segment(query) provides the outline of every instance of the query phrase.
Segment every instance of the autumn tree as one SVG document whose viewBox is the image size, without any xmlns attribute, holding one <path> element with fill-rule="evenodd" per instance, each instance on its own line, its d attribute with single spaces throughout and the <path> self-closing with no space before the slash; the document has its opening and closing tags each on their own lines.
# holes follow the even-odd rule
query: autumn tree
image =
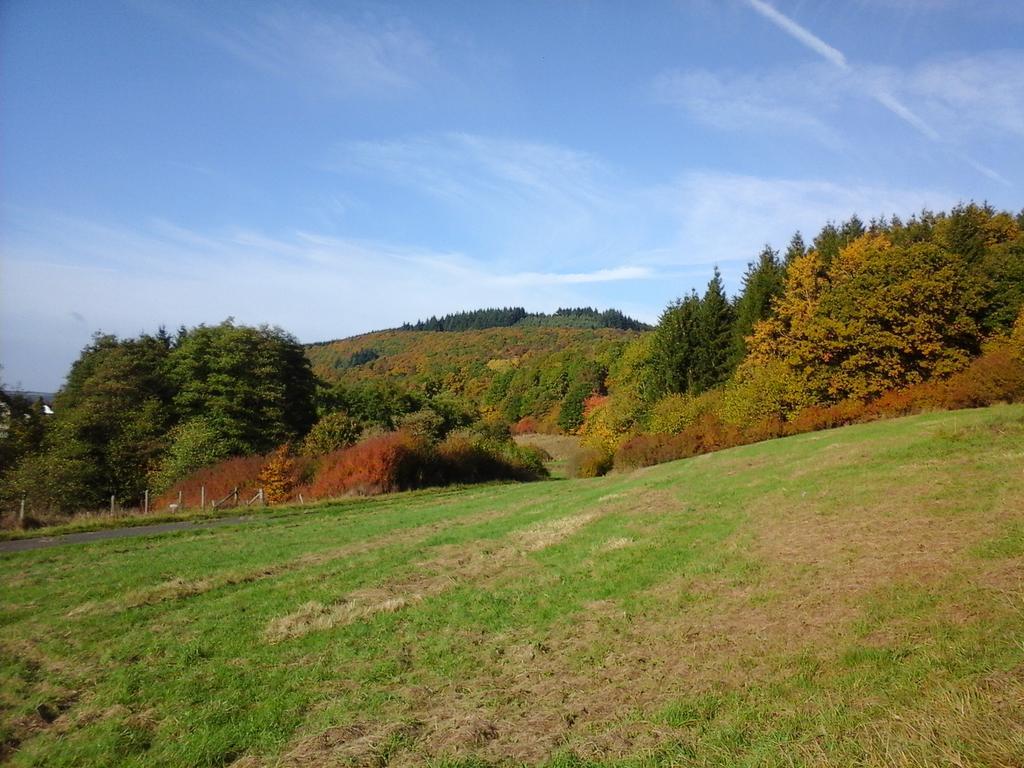
<svg viewBox="0 0 1024 768">
<path fill-rule="evenodd" d="M 865 235 L 842 249 L 827 271 L 826 279 L 817 277 L 816 252 L 791 265 L 786 294 L 778 303 L 776 317 L 758 326 L 753 343 L 752 360 L 780 360 L 803 377 L 820 401 L 833 401 L 845 398 L 870 398 L 886 390 L 958 371 L 979 351 L 981 334 L 974 317 L 977 311 L 978 293 L 962 258 L 930 242 L 896 247 L 886 235 Z"/>
</svg>

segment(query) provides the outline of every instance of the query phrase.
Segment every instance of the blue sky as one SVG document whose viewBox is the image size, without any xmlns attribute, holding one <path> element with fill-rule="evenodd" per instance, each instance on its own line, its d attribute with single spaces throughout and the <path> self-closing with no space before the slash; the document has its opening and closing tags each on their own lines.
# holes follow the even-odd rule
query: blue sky
<svg viewBox="0 0 1024 768">
<path fill-rule="evenodd" d="M 977 0 L 651 0 L 642 4 L 570 0 L 539 2 L 302 3 L 6 0 L 0 6 L 0 372 L 7 385 L 54 390 L 94 330 L 126 335 L 225 319 L 281 325 L 305 342 L 341 337 L 435 314 L 498 304 L 548 310 L 570 305 L 613 306 L 652 322 L 669 300 L 705 283 L 716 263 L 734 292 L 745 265 L 767 242 L 781 249 L 798 228 L 810 238 L 827 220 L 939 209 L 971 199 L 1018 211 L 1024 202 L 1024 3 Z"/>
</svg>

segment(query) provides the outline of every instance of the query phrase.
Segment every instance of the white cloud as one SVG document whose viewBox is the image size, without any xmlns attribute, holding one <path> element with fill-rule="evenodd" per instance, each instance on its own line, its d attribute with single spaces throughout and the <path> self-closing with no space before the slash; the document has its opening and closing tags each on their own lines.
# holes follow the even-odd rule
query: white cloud
<svg viewBox="0 0 1024 768">
<path fill-rule="evenodd" d="M 927 208 L 944 210 L 959 201 L 953 195 L 937 190 L 891 187 L 810 179 L 765 178 L 747 175 L 703 172 L 687 174 L 661 193 L 674 201 L 674 215 L 678 225 L 677 248 L 664 253 L 658 263 L 667 265 L 683 256 L 707 264 L 719 263 L 730 287 L 737 288 L 740 274 L 747 261 L 753 259 L 765 243 L 783 249 L 795 231 L 800 230 L 808 243 L 826 222 L 847 220 L 854 212 L 864 220 L 894 214 L 906 217 Z"/>
<path fill-rule="evenodd" d="M 945 58 L 923 63 L 906 73 L 899 81 L 900 91 L 922 103 L 922 108 L 943 124 L 949 132 L 963 138 L 983 132 L 987 135 L 1002 133 L 1024 138 L 1024 51 L 1000 51 L 976 55 Z"/>
<path fill-rule="evenodd" d="M 701 122 L 724 130 L 790 134 L 810 137 L 827 146 L 839 148 L 846 142 L 820 116 L 836 110 L 837 94 L 847 87 L 843 82 L 844 77 L 833 69 L 815 64 L 757 73 L 713 72 L 701 69 L 685 71 L 675 70 L 662 73 L 654 82 L 654 94 L 659 101 L 679 107 Z"/>
<path fill-rule="evenodd" d="M 158 327 L 214 323 L 233 315 L 239 322 L 278 324 L 307 342 L 344 336 L 445 312 L 487 306 L 521 305 L 546 310 L 583 303 L 578 286 L 646 280 L 652 276 L 650 268 L 628 265 L 583 272 L 541 271 L 501 271 L 462 254 L 384 243 L 334 238 L 299 231 L 280 238 L 246 230 L 220 233 L 201 233 L 159 222 L 144 230 L 122 229 L 58 217 L 38 216 L 29 232 L 22 230 L 7 243 L 0 285 L 0 341 L 6 378 L 23 380 L 28 387 L 54 387 L 94 330 L 130 335 Z M 86 327 L 74 315 L 90 318 Z"/>
<path fill-rule="evenodd" d="M 632 254 L 651 245 L 650 216 L 636 207 L 640 202 L 631 192 L 637 186 L 588 154 L 544 143 L 491 138 L 461 133 L 427 136 L 398 141 L 345 143 L 337 149 L 331 168 L 341 173 L 356 173 L 376 183 L 388 183 L 409 193 L 422 196 L 476 246 L 486 248 L 489 259 L 532 268 L 554 261 L 572 269 L 614 266 L 631 260 Z"/>
<path fill-rule="evenodd" d="M 935 144 L 943 146 L 950 155 L 988 177 L 1008 185 L 1012 182 L 956 145 L 955 137 L 965 137 L 965 125 L 984 125 L 1019 134 L 1024 124 L 1024 71 L 1019 50 L 997 55 L 966 57 L 952 61 L 926 63 L 907 72 L 889 68 L 851 65 L 846 55 L 764 0 L 745 0 L 750 7 L 788 35 L 829 63 L 835 71 L 849 77 L 829 83 L 848 95 L 867 96 Z M 820 83 L 829 79 L 822 71 L 806 70 L 806 93 L 793 89 L 787 75 L 776 72 L 757 78 L 750 76 L 736 77 L 728 87 L 709 75 L 678 74 L 669 82 L 676 84 L 677 101 L 698 118 L 741 125 L 743 116 L 753 116 L 793 128 L 809 130 L 820 138 L 829 136 L 828 128 L 807 109 L 813 95 L 820 93 Z M 755 87 L 760 84 L 769 86 L 761 92 Z"/>
</svg>

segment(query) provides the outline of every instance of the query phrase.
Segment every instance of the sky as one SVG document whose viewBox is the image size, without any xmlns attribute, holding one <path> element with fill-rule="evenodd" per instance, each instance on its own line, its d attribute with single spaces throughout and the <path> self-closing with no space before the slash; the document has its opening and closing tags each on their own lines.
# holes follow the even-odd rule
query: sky
<svg viewBox="0 0 1024 768">
<path fill-rule="evenodd" d="M 126 336 L 224 320 L 280 326 L 304 342 L 338 338 L 456 311 L 497 305 L 549 312 L 561 306 L 615 307 L 651 323 L 672 299 L 705 285 L 717 265 L 731 294 L 739 289 L 744 268 L 767 244 L 782 250 L 796 230 L 810 239 L 826 222 L 943 209 L 971 200 L 1018 212 L 1024 203 L 1024 3 L 1006 0 L 647 0 L 641 4 L 579 0 L 378 3 L 1 0 L 0 19 L 0 378 L 8 386 L 53 392 L 95 331 Z"/>
</svg>

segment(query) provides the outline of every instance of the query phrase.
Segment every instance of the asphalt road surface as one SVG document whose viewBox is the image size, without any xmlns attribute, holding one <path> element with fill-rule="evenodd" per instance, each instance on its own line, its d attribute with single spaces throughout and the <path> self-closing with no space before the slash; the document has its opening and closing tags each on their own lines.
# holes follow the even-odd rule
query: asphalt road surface
<svg viewBox="0 0 1024 768">
<path fill-rule="evenodd" d="M 0 553 L 19 552 L 64 545 L 115 539 L 140 537 L 187 530 L 198 530 L 206 528 L 249 522 L 257 518 L 251 516 L 238 516 L 213 520 L 172 522 L 157 524 L 109 529 L 78 533 L 73 533 L 56 536 L 44 536 L 0 542 Z"/>
</svg>

